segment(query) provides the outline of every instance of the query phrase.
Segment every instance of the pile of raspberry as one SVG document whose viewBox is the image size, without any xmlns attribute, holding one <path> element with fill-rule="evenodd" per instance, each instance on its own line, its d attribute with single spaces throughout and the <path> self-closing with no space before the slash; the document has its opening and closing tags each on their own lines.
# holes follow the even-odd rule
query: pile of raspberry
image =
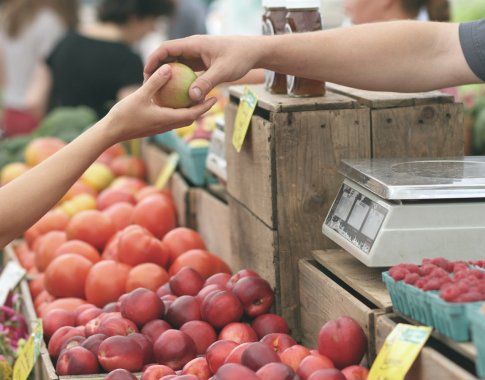
<svg viewBox="0 0 485 380">
<path fill-rule="evenodd" d="M 448 302 L 457 303 L 485 301 L 485 271 L 473 267 L 485 267 L 485 261 L 463 262 L 465 261 L 450 261 L 443 258 L 435 258 L 433 259 L 423 259 L 421 266 L 410 264 L 399 264 L 391 268 L 389 271 L 390 276 L 396 281 L 403 281 L 407 284 L 414 286 L 425 291 L 438 291 L 441 298 Z"/>
</svg>

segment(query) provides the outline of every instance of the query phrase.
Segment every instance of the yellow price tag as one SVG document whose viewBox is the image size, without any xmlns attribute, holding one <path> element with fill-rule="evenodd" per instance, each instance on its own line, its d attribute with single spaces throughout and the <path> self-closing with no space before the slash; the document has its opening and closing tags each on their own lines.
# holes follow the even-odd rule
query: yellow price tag
<svg viewBox="0 0 485 380">
<path fill-rule="evenodd" d="M 372 366 L 368 376 L 368 380 L 400 380 L 404 379 L 407 373 L 416 359 L 432 332 L 432 328 L 427 326 L 416 326 L 404 324 L 398 324 L 385 340 L 384 344 Z"/>
<path fill-rule="evenodd" d="M 140 156 L 141 146 L 141 139 L 132 139 L 134 140 L 130 140 L 130 147 L 131 155 L 135 157 L 139 157 Z"/>
<path fill-rule="evenodd" d="M 37 324 L 34 330 L 27 341 L 18 354 L 14 367 L 13 372 L 13 380 L 26 380 L 32 370 L 37 359 L 39 355 L 43 336 L 42 320 L 38 318 Z"/>
<path fill-rule="evenodd" d="M 256 107 L 258 99 L 254 93 L 248 88 L 250 87 L 245 87 L 243 95 L 240 100 L 236 116 L 234 130 L 232 138 L 232 142 L 237 152 L 240 152 L 251 121 L 252 116 Z"/>
<path fill-rule="evenodd" d="M 155 187 L 160 190 L 164 188 L 173 174 L 176 168 L 180 158 L 179 154 L 175 152 L 174 152 L 169 155 L 168 160 L 168 161 L 165 166 L 161 171 L 155 183 Z"/>
</svg>

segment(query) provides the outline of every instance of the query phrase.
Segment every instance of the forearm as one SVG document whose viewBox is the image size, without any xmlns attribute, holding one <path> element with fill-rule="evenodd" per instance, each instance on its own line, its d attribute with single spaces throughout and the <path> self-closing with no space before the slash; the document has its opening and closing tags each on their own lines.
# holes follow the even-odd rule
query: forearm
<svg viewBox="0 0 485 380">
<path fill-rule="evenodd" d="M 312 33 L 267 37 L 261 37 L 255 44 L 259 57 L 258 66 L 284 73 L 297 75 L 341 84 L 362 89 L 405 92 L 424 91 L 462 84 L 480 82 L 470 70 L 463 55 L 460 44 L 457 24 L 407 21 L 390 22 L 371 24 Z"/>
<path fill-rule="evenodd" d="M 104 119 L 95 125 L 57 153 L 31 169 L 26 173 L 0 189 L 0 247 L 4 246 L 20 235 L 56 204 L 56 203 L 100 154 L 116 140 L 115 136 L 110 136 L 108 122 Z"/>
</svg>

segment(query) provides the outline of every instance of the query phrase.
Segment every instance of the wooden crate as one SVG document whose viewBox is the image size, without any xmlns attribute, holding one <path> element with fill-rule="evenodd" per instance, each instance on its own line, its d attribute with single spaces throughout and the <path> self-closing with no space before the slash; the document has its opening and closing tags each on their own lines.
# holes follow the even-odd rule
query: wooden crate
<svg viewBox="0 0 485 380">
<path fill-rule="evenodd" d="M 301 330 L 303 343 L 311 347 L 316 347 L 316 340 L 321 326 L 326 322 L 342 316 L 349 316 L 355 319 L 364 330 L 368 338 L 368 362 L 372 362 L 375 356 L 374 331 L 374 325 L 376 316 L 391 310 L 391 302 L 385 287 L 372 288 L 371 284 L 378 275 L 376 270 L 372 269 L 370 274 L 367 270 L 361 270 L 358 264 L 350 260 L 339 260 L 338 256 L 347 256 L 344 251 L 327 251 L 334 260 L 327 260 L 334 265 L 328 269 L 320 264 L 316 259 L 302 259 L 299 263 L 299 279 Z M 338 268 L 340 272 L 349 273 L 347 282 L 340 279 L 331 269 Z M 323 252 L 315 252 L 314 258 L 318 258 Z"/>
<path fill-rule="evenodd" d="M 407 380 L 433 380 L 437 379 L 444 380 L 465 380 L 478 379 L 475 375 L 472 362 L 476 360 L 476 354 L 471 344 L 459 344 L 455 342 L 452 346 L 440 342 L 433 337 L 431 337 L 408 373 L 406 377 Z M 375 341 L 376 349 L 380 350 L 386 338 L 394 328 L 398 322 L 405 322 L 393 314 L 386 314 L 377 317 L 375 323 Z"/>
<path fill-rule="evenodd" d="M 277 308 L 294 328 L 298 326 L 298 260 L 309 255 L 312 250 L 337 248 L 333 242 L 322 235 L 321 226 L 343 179 L 338 170 L 340 160 L 377 157 L 411 157 L 460 155 L 463 151 L 462 114 L 461 105 L 454 104 L 449 96 L 435 93 L 402 95 L 399 100 L 397 95 L 381 94 L 371 101 L 365 102 L 353 94 L 339 93 L 329 90 L 325 97 L 300 99 L 268 94 L 261 85 L 252 87 L 258 98 L 258 104 L 241 152 L 237 153 L 231 143 L 238 102 L 243 93 L 243 87 L 231 87 L 231 102 L 226 106 L 225 117 L 229 204 L 231 209 L 231 240 L 239 267 L 250 267 L 265 274 L 274 283 L 277 294 Z"/>
</svg>

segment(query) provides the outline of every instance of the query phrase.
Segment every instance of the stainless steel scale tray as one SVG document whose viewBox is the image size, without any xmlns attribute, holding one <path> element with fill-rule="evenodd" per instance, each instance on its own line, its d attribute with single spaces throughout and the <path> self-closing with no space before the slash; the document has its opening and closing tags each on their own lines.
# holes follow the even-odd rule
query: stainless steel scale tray
<svg viewBox="0 0 485 380">
<path fill-rule="evenodd" d="M 427 200 L 450 199 L 485 198 L 485 157 L 478 156 L 442 158 L 430 159 L 378 159 L 356 160 L 341 160 L 340 171 L 343 175 L 384 199 L 389 200 Z"/>
</svg>

